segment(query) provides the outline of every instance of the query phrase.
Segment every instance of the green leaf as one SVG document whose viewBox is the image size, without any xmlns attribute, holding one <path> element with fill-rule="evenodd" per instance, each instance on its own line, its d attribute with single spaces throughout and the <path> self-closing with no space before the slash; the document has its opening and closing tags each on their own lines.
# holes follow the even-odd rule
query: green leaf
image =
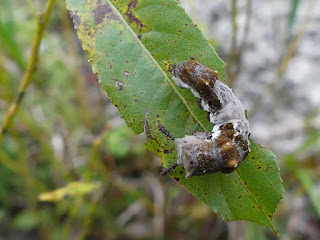
<svg viewBox="0 0 320 240">
<path fill-rule="evenodd" d="M 271 221 L 272 216 L 277 204 L 282 197 L 283 190 L 277 164 L 275 162 L 273 153 L 269 150 L 258 145 L 251 141 L 251 152 L 247 158 L 235 172 L 231 174 L 226 174 L 220 173 L 201 176 L 196 178 L 192 178 L 188 180 L 184 178 L 184 174 L 180 176 L 182 168 L 176 170 L 172 175 L 181 183 L 187 187 L 190 192 L 209 206 L 223 218 L 229 221 L 234 220 L 249 220 L 263 225 L 272 227 L 276 231 Z"/>
<path fill-rule="evenodd" d="M 212 125 L 206 118 L 206 113 L 197 107 L 196 99 L 189 90 L 177 88 L 171 79 L 171 75 L 168 70 L 170 64 L 175 64 L 189 59 L 193 56 L 202 63 L 217 70 L 223 80 L 224 64 L 193 22 L 175 0 L 117 0 L 112 1 L 104 0 L 67 0 L 67 5 L 73 20 L 75 28 L 94 70 L 112 102 L 117 106 L 120 114 L 135 133 L 145 132 L 149 138 L 145 145 L 148 149 L 161 157 L 164 166 L 169 166 L 175 162 L 177 157 L 174 143 L 158 130 L 160 123 L 175 137 L 182 137 L 197 131 L 211 131 Z M 194 177 L 188 180 L 184 179 L 184 170 L 180 167 L 171 175 L 181 182 L 195 196 L 205 203 L 225 219 L 230 220 L 243 219 L 255 222 L 271 227 L 276 231 L 271 221 L 272 214 L 282 196 L 283 191 L 277 165 L 273 154 L 268 150 L 257 145 L 252 142 L 252 153 L 236 172 L 226 175 L 221 173 Z"/>
</svg>

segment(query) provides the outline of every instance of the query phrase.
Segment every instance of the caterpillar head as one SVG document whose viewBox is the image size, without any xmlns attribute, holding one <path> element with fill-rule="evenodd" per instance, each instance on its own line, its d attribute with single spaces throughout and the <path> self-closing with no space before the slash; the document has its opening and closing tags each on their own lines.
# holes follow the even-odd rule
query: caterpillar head
<svg viewBox="0 0 320 240">
<path fill-rule="evenodd" d="M 175 139 L 175 143 L 177 147 L 178 158 L 177 165 L 182 165 L 186 172 L 186 178 L 193 176 L 198 176 L 217 172 L 232 173 L 247 156 L 248 152 L 248 146 L 244 144 L 241 148 L 240 138 L 236 139 L 234 130 L 226 127 L 222 127 L 218 135 L 214 133 L 199 132 L 180 138 Z"/>
</svg>

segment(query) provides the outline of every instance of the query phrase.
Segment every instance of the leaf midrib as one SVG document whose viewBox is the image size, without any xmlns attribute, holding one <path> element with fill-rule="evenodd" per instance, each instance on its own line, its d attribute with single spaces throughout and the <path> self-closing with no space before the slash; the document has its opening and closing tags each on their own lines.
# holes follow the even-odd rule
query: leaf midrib
<svg viewBox="0 0 320 240">
<path fill-rule="evenodd" d="M 273 230 L 274 230 L 275 233 L 278 233 L 275 227 L 270 219 L 267 214 L 265 210 L 258 200 L 257 200 L 251 192 L 247 187 L 244 182 L 241 178 L 239 174 L 238 175 L 237 171 L 234 171 L 234 172 L 245 188 L 250 195 L 258 205 L 260 209 L 264 214 Z"/>
<path fill-rule="evenodd" d="M 169 79 L 167 75 L 156 60 L 154 58 L 147 49 L 138 38 L 137 34 L 134 31 L 123 17 L 116 7 L 113 4 L 110 0 L 107 0 L 107 1 L 115 13 L 117 14 L 121 21 L 134 37 L 134 38 L 138 44 L 142 47 L 143 51 L 147 54 L 150 59 L 160 71 L 165 78 L 168 82 L 174 91 L 179 97 L 186 107 L 190 113 L 195 119 L 203 129 L 203 130 L 207 132 L 208 131 L 204 125 L 202 123 L 197 117 L 189 106 L 187 102 L 179 92 L 174 83 Z"/>
</svg>

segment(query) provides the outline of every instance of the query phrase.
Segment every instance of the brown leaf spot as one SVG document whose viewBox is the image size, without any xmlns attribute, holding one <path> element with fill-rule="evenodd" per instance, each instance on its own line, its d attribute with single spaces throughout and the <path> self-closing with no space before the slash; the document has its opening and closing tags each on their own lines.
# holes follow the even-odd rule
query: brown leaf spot
<svg viewBox="0 0 320 240">
<path fill-rule="evenodd" d="M 125 15 L 127 16 L 130 23 L 136 23 L 139 29 L 140 30 L 143 26 L 144 28 L 144 24 L 141 21 L 141 20 L 137 18 L 132 10 L 137 6 L 138 0 L 132 0 L 127 4 L 128 8 Z"/>
<path fill-rule="evenodd" d="M 102 6 L 98 6 L 94 11 L 95 15 L 95 20 L 97 24 L 98 24 L 102 23 L 104 19 L 106 14 L 113 11 L 111 9 L 109 6 L 105 5 L 100 5 Z"/>
<path fill-rule="evenodd" d="M 138 1 L 137 0 L 133 0 L 129 2 L 127 6 L 128 6 L 128 11 L 130 11 L 134 8 L 136 7 Z"/>
<path fill-rule="evenodd" d="M 116 15 L 112 13 L 113 14 L 111 14 L 106 17 L 110 20 L 120 20 L 120 18 Z"/>
<path fill-rule="evenodd" d="M 121 91 L 124 89 L 124 82 L 121 81 L 117 79 L 115 81 L 115 87 L 118 87 L 120 92 Z"/>
<path fill-rule="evenodd" d="M 136 23 L 139 28 L 140 29 L 145 26 L 143 24 L 133 13 L 134 12 L 129 11 L 131 12 L 127 12 L 126 15 L 127 16 L 130 23 Z"/>
</svg>

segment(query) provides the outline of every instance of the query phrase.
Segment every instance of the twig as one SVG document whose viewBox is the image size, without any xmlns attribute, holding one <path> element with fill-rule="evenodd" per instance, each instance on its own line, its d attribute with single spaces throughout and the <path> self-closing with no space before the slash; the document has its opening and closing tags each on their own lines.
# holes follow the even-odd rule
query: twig
<svg viewBox="0 0 320 240">
<path fill-rule="evenodd" d="M 232 5 L 232 26 L 233 28 L 232 43 L 229 56 L 227 60 L 226 69 L 226 78 L 227 84 L 231 87 L 232 87 L 235 81 L 236 77 L 239 73 L 241 69 L 242 63 L 241 58 L 242 54 L 246 47 L 250 30 L 250 26 L 252 11 L 252 0 L 247 0 L 246 9 L 246 19 L 245 21 L 243 37 L 241 41 L 237 46 L 236 42 L 237 42 L 238 29 L 236 21 L 237 11 L 237 9 L 236 2 L 233 0 Z"/>
<path fill-rule="evenodd" d="M 113 127 L 111 124 L 107 123 L 105 128 L 100 135 L 95 138 L 92 143 L 92 149 L 91 156 L 88 162 L 86 170 L 82 177 L 84 182 L 88 182 L 92 179 L 92 175 L 94 172 L 94 168 L 98 168 L 100 172 L 104 172 L 104 166 L 99 169 L 96 165 L 100 164 L 99 157 L 99 148 L 108 135 L 109 135 L 110 131 Z M 84 198 L 79 196 L 76 200 L 73 206 L 69 209 L 68 217 L 64 223 L 64 227 L 62 233 L 63 239 L 69 239 L 70 237 L 71 227 L 72 221 L 75 217 L 81 207 L 84 203 Z M 101 196 L 100 194 L 95 196 L 93 206 L 92 204 L 90 208 L 90 212 L 87 216 L 87 220 L 85 222 L 83 226 L 83 230 L 81 231 L 79 239 L 84 239 L 88 231 L 90 226 L 90 222 L 93 218 L 93 216 L 96 210 L 96 204 Z M 105 177 L 104 182 L 109 183 L 110 181 L 110 173 L 106 171 L 100 175 Z"/>
<path fill-rule="evenodd" d="M 228 85 L 231 87 L 234 81 L 234 75 L 232 72 L 233 64 L 237 57 L 237 40 L 238 28 L 236 20 L 237 14 L 237 7 L 236 0 L 231 0 L 232 4 L 231 21 L 232 19 L 232 34 L 231 47 L 229 56 L 227 60 L 226 69 L 226 80 Z"/>
<path fill-rule="evenodd" d="M 26 90 L 30 84 L 33 76 L 36 70 L 36 63 L 37 63 L 40 44 L 43 36 L 44 31 L 46 28 L 56 0 L 48 0 L 45 12 L 41 13 L 38 17 L 37 27 L 33 42 L 31 54 L 28 63 L 26 71 L 24 74 L 23 79 L 19 87 L 18 94 L 14 101 L 12 102 L 7 111 L 2 125 L 0 128 L 0 145 L 4 135 L 7 131 L 19 107 L 24 96 Z"/>
<path fill-rule="evenodd" d="M 99 149 L 104 140 L 109 136 L 111 128 L 112 130 L 113 128 L 113 126 L 109 123 L 107 123 L 105 128 L 101 133 L 101 134 L 94 139 L 92 145 L 92 150 L 90 160 L 89 158 L 87 169 L 83 176 L 84 181 L 90 181 L 96 164 L 99 160 Z"/>
</svg>

